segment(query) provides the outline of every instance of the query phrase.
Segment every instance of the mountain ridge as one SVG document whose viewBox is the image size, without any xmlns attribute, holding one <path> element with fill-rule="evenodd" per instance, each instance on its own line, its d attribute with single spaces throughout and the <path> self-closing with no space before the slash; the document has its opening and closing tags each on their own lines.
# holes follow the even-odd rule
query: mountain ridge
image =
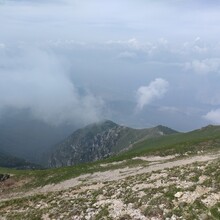
<svg viewBox="0 0 220 220">
<path fill-rule="evenodd" d="M 106 120 L 101 122 L 91 124 L 83 128 L 77 130 L 68 137 L 63 141 L 54 147 L 51 152 L 48 159 L 48 167 L 55 167 L 68 166 L 75 165 L 81 163 L 95 161 L 101 159 L 103 159 L 129 149 L 133 146 L 133 144 L 139 141 L 154 137 L 175 133 L 177 133 L 177 131 L 161 125 L 157 126 L 153 128 L 137 129 L 131 128 L 124 126 L 119 125 L 109 120 Z"/>
</svg>

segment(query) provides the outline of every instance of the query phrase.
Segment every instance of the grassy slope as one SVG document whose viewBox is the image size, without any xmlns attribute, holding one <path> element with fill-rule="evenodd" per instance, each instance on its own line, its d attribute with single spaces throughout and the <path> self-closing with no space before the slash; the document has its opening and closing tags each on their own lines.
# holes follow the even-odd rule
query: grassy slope
<svg viewBox="0 0 220 220">
<path fill-rule="evenodd" d="M 220 147 L 220 126 L 208 126 L 201 129 L 186 133 L 179 133 L 145 140 L 134 145 L 132 149 L 126 152 L 115 157 L 108 159 L 111 161 L 116 161 L 120 160 L 129 159 L 136 156 L 151 155 L 162 155 L 160 156 L 171 154 L 183 154 L 187 151 L 191 151 L 192 153 L 198 150 L 202 150 L 206 148 Z"/>
<path fill-rule="evenodd" d="M 115 148 L 113 148 L 113 152 L 120 152 L 120 151 L 125 149 L 124 147 L 129 145 L 130 144 L 134 145 L 136 143 L 142 140 L 149 139 L 157 137 L 160 132 L 162 132 L 166 135 L 177 133 L 177 131 L 173 130 L 163 126 L 157 126 L 157 127 L 142 129 L 138 129 L 126 128 L 122 131 L 121 136 L 119 142 Z"/>
<path fill-rule="evenodd" d="M 200 150 L 212 148 L 212 149 L 220 147 L 220 126 L 210 126 L 205 128 L 191 132 L 187 133 L 180 133 L 162 137 L 149 139 L 135 145 L 134 148 L 129 151 L 113 157 L 106 160 L 99 161 L 91 163 L 83 164 L 70 167 L 66 167 L 54 169 L 43 170 L 21 171 L 12 169 L 0 168 L 0 173 L 9 173 L 14 174 L 17 180 L 26 178 L 33 180 L 25 187 L 42 186 L 51 183 L 55 183 L 74 177 L 78 176 L 81 174 L 90 173 L 98 171 L 102 171 L 110 169 L 108 167 L 101 167 L 100 164 L 102 163 L 118 161 L 124 160 L 128 160 L 128 164 L 132 162 L 131 158 L 135 156 L 152 155 L 166 155 L 171 154 L 178 153 L 182 154 L 188 151 L 194 152 Z"/>
<path fill-rule="evenodd" d="M 76 131 L 66 139 L 51 149 L 52 157 L 54 160 L 61 164 L 66 164 L 66 160 L 72 160 L 74 157 L 74 163 L 77 164 L 88 161 L 92 161 L 98 155 L 102 155 L 103 159 L 105 155 L 109 155 L 118 154 L 119 152 L 124 151 L 128 149 L 136 143 L 142 140 L 170 134 L 177 133 L 177 131 L 171 129 L 160 125 L 156 127 L 143 129 L 135 129 L 118 125 L 111 121 L 108 120 L 103 122 L 91 124 L 83 128 Z M 102 144 L 100 144 L 98 140 L 101 134 L 102 138 L 101 139 Z M 96 147 L 93 149 L 90 147 L 93 142 Z M 109 136 L 106 136 L 106 133 L 112 130 L 113 132 L 108 133 Z M 91 157 L 87 156 L 92 153 Z M 74 145 L 74 150 L 72 149 Z M 113 142 L 115 143 L 113 146 Z"/>
</svg>

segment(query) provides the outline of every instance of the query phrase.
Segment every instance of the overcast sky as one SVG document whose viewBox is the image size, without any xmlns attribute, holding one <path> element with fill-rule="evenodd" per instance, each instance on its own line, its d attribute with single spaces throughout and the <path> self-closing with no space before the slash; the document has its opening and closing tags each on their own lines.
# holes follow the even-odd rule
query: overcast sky
<svg viewBox="0 0 220 220">
<path fill-rule="evenodd" d="M 161 124 L 183 131 L 195 129 L 208 124 L 220 124 L 220 28 L 220 5 L 219 1 L 191 0 L 56 0 L 0 0 L 0 114 L 8 107 L 18 109 L 30 109 L 33 117 L 47 122 L 51 124 L 70 123 L 78 123 L 85 124 L 105 118 L 115 120 L 116 122 L 136 127 L 149 127 Z"/>
</svg>

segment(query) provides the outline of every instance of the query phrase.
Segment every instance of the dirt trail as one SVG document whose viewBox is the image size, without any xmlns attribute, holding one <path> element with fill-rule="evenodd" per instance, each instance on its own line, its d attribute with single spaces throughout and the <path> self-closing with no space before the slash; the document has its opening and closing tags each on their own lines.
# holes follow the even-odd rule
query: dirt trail
<svg viewBox="0 0 220 220">
<path fill-rule="evenodd" d="M 182 166 L 194 163 L 195 162 L 200 162 L 211 161 L 215 159 L 220 158 L 220 153 L 214 153 L 216 154 L 198 155 L 172 161 L 167 161 L 163 159 L 158 162 L 160 163 L 150 165 L 146 167 L 136 166 L 138 167 L 130 168 L 128 167 L 120 169 L 106 171 L 104 172 L 98 172 L 91 174 L 87 174 L 61 182 L 62 183 L 47 185 L 41 188 L 37 188 L 31 191 L 21 195 L 11 195 L 7 198 L 0 198 L 0 201 L 8 200 L 13 198 L 17 198 L 29 196 L 37 194 L 44 193 L 66 190 L 73 187 L 80 186 L 80 191 L 83 191 L 89 188 L 93 189 L 97 189 L 103 186 L 103 183 L 107 181 L 115 181 L 123 179 L 130 176 L 134 176 L 140 174 L 149 173 L 149 172 L 161 170 L 169 168 L 173 168 L 178 166 Z"/>
<path fill-rule="evenodd" d="M 129 176 L 133 176 L 139 174 L 148 173 L 154 171 L 161 170 L 178 166 L 181 166 L 191 164 L 195 162 L 201 162 L 210 161 L 216 159 L 220 156 L 220 154 L 211 154 L 209 155 L 205 155 L 195 156 L 178 160 L 174 161 L 165 162 L 157 164 L 151 165 L 147 167 L 142 167 L 140 166 L 132 168 L 127 167 L 121 169 L 111 170 L 103 172 L 97 172 L 92 174 L 88 174 L 62 182 L 58 184 L 54 185 L 48 185 L 42 188 L 38 189 L 38 192 L 47 192 L 66 189 L 79 185 L 82 182 L 78 180 L 86 181 L 86 185 L 96 182 L 116 181 L 122 179 L 123 179 Z"/>
</svg>

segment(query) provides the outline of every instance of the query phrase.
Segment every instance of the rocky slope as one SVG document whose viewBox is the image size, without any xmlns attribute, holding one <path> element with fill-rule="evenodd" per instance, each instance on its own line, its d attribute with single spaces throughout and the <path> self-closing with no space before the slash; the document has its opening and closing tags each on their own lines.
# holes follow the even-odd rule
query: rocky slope
<svg viewBox="0 0 220 220">
<path fill-rule="evenodd" d="M 136 158 L 132 158 L 133 163 L 126 161 L 121 161 L 120 166 L 116 163 L 102 163 L 98 166 L 107 167 L 105 171 L 89 173 L 55 184 L 46 185 L 43 187 L 32 189 L 31 191 L 13 195 L 5 188 L 10 187 L 10 182 L 5 181 L 5 185 L 1 186 L 2 194 L 0 192 L 0 220 L 11 219 L 25 219 L 30 220 L 35 219 L 50 220 L 54 219 L 93 220 L 105 219 L 114 220 L 164 220 L 197 219 L 201 220 L 210 219 L 219 219 L 220 213 L 220 192 L 219 177 L 220 151 L 206 152 L 198 151 L 195 155 L 187 156 L 191 153 L 187 151 L 185 157 L 176 154 L 163 157 L 155 156 L 149 156 Z M 23 180 L 17 183 L 19 186 Z"/>
<path fill-rule="evenodd" d="M 164 126 L 158 126 L 153 128 L 147 129 L 134 129 L 118 125 L 110 121 L 102 122 L 90 125 L 82 129 L 80 129 L 75 132 L 65 140 L 54 148 L 50 154 L 48 166 L 51 167 L 58 167 L 75 165 L 76 164 L 94 161 L 108 157 L 112 155 L 128 149 L 132 147 L 135 142 L 149 138 L 170 134 L 177 132 Z"/>
</svg>

